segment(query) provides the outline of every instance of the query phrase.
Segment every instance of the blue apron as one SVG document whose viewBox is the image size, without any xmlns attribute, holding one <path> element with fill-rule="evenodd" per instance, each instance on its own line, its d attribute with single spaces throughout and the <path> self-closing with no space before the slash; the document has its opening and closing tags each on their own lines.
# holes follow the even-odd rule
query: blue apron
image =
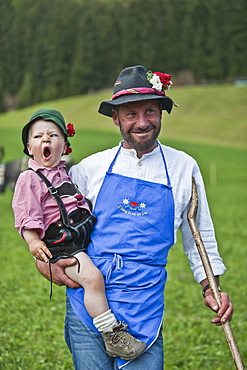
<svg viewBox="0 0 247 370">
<path fill-rule="evenodd" d="M 147 344 L 147 347 L 151 346 L 157 337 L 161 328 L 164 309 L 164 299 L 163 295 L 167 274 L 165 268 L 167 261 L 168 251 L 174 243 L 174 199 L 163 151 L 159 145 L 164 164 L 164 169 L 158 169 L 161 171 L 166 170 L 167 185 L 147 181 L 120 175 L 112 172 L 113 167 L 121 148 L 117 152 L 106 174 L 97 198 L 94 211 L 97 221 L 91 235 L 91 242 L 88 247 L 88 254 L 104 276 L 108 303 L 118 320 L 123 321 L 129 325 L 130 333 Z M 74 290 L 68 288 L 68 296 L 74 310 L 79 318 L 92 329 L 97 331 L 83 304 L 83 288 Z M 127 362 L 118 358 L 118 366 L 122 367 Z"/>
</svg>

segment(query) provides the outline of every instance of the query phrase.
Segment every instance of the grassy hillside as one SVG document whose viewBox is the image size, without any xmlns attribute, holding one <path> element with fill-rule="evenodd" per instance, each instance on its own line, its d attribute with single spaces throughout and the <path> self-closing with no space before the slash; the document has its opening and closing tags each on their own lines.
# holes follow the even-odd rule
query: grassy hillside
<svg viewBox="0 0 247 370">
<path fill-rule="evenodd" d="M 246 132 L 246 88 L 238 88 L 231 86 L 199 86 L 197 87 L 180 87 L 173 90 L 170 95 L 181 106 L 170 115 L 164 114 L 164 126 L 160 141 L 185 151 L 195 157 L 201 168 L 204 178 L 211 211 L 215 226 L 220 252 L 227 267 L 226 273 L 221 280 L 222 290 L 229 292 L 235 308 L 232 326 L 243 360 L 247 365 L 246 277 L 246 263 L 247 259 L 246 240 L 247 163 Z M 65 306 L 65 288 L 54 286 L 53 298 L 49 301 L 49 283 L 37 273 L 35 265 L 26 245 L 15 231 L 11 206 L 12 192 L 8 189 L 4 194 L 0 194 L 0 295 L 0 369 L 7 370 L 50 370 L 72 370 L 71 358 L 63 339 L 63 326 Z M 178 242 L 169 253 L 168 278 L 166 289 L 166 310 L 163 330 L 165 342 L 165 350 L 166 370 L 182 369 L 187 370 L 219 370 L 234 369 L 232 358 L 222 329 L 212 326 L 210 319 L 214 316 L 203 304 L 200 286 L 195 283 L 182 248 L 179 235 Z M 75 124 L 77 134 L 71 140 L 75 162 L 93 152 L 115 145 L 121 139 L 118 130 L 109 119 L 97 114 L 99 102 L 110 97 L 111 92 L 107 91 L 99 94 L 65 99 L 0 115 L 0 144 L 5 144 L 6 160 L 22 156 L 22 145 L 20 141 L 20 132 L 23 125 L 35 110 L 42 107 L 51 107 L 61 110 L 67 121 Z"/>
<path fill-rule="evenodd" d="M 230 85 L 210 85 L 208 86 L 190 86 L 173 88 L 168 94 L 181 106 L 178 108 L 174 108 L 170 116 L 164 111 L 163 118 L 163 126 L 161 134 L 163 141 L 170 140 L 187 141 L 192 142 L 214 144 L 239 148 L 247 147 L 246 138 L 247 140 L 247 88 Z M 101 101 L 110 99 L 112 91 L 108 90 L 97 94 L 80 96 L 59 100 L 53 101 L 16 111 L 0 114 L 0 145 L 4 145 L 6 149 L 6 160 L 22 155 L 22 146 L 20 140 L 20 133 L 23 126 L 28 120 L 34 111 L 40 108 L 49 107 L 61 110 L 67 122 L 73 122 L 77 131 L 77 135 L 71 140 L 73 146 L 77 147 L 77 142 L 80 142 L 78 149 L 73 154 L 79 159 L 85 154 L 81 150 L 82 146 L 87 145 L 83 139 L 84 132 L 88 130 L 111 133 L 118 135 L 118 130 L 109 118 L 102 115 L 97 112 L 99 105 Z"/>
</svg>

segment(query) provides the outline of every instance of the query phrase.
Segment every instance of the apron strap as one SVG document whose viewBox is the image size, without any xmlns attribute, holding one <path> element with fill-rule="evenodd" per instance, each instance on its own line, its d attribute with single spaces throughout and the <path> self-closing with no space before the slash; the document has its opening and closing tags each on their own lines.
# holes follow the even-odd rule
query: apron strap
<svg viewBox="0 0 247 370">
<path fill-rule="evenodd" d="M 122 144 L 118 147 L 120 148 L 118 149 L 116 154 L 114 158 L 109 167 L 107 172 L 110 172 L 111 174 L 114 165 L 116 161 L 118 155 L 123 145 L 123 142 L 120 143 Z"/>
<path fill-rule="evenodd" d="M 156 141 L 160 149 L 160 150 L 163 160 L 166 173 L 167 181 L 167 187 L 172 188 L 169 175 L 168 172 L 167 166 L 164 154 L 160 144 L 158 141 Z M 109 173 L 110 172 L 111 174 L 114 165 L 116 161 L 118 155 L 123 145 L 123 140 L 120 145 L 115 156 L 109 167 L 107 172 Z"/>
<path fill-rule="evenodd" d="M 115 254 L 114 255 L 111 265 L 108 270 L 106 276 L 106 283 L 109 283 L 112 271 L 113 271 L 116 267 L 118 271 L 119 270 L 123 267 L 123 259 L 121 255 Z"/>
<path fill-rule="evenodd" d="M 168 172 L 167 166 L 164 154 L 160 144 L 158 143 L 160 150 L 163 160 L 165 168 L 167 179 L 167 187 L 172 188 L 169 175 Z"/>
</svg>

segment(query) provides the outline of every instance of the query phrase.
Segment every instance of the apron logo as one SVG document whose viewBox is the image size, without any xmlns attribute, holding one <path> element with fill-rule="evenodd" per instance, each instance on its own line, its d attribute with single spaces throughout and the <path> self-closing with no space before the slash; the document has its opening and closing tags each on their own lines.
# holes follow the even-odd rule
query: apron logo
<svg viewBox="0 0 247 370">
<path fill-rule="evenodd" d="M 124 198 L 122 202 L 118 207 L 121 211 L 127 214 L 136 215 L 134 216 L 139 216 L 148 215 L 146 214 L 149 212 L 145 211 L 146 205 L 143 201 L 139 203 L 135 201 L 130 201 L 126 198 Z"/>
</svg>

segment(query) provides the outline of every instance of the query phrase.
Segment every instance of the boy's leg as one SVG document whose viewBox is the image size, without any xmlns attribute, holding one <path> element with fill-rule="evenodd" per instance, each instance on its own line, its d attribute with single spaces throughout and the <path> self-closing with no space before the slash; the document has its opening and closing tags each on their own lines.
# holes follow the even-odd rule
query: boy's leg
<svg viewBox="0 0 247 370">
<path fill-rule="evenodd" d="M 108 302 L 107 302 L 105 294 L 105 289 L 103 276 L 99 270 L 94 264 L 87 254 L 83 252 L 79 252 L 74 256 L 79 260 L 80 264 L 80 270 L 78 274 L 78 264 L 72 266 L 65 269 L 66 274 L 73 280 L 80 284 L 85 290 L 84 301 L 85 306 L 92 319 L 104 313 L 109 310 Z"/>
</svg>

